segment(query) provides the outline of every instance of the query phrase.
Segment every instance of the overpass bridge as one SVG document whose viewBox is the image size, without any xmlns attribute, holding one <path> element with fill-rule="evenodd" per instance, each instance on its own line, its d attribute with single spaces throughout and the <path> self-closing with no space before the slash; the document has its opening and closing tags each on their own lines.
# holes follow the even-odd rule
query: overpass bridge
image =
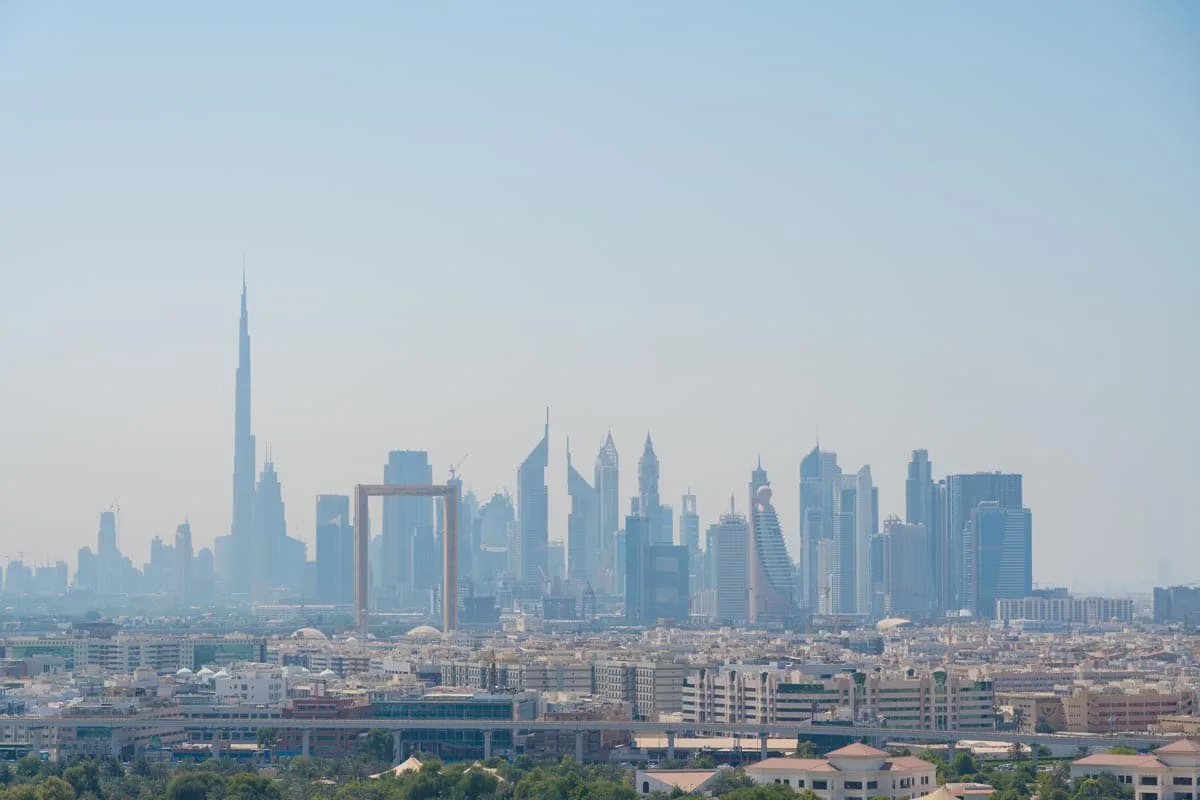
<svg viewBox="0 0 1200 800">
<path fill-rule="evenodd" d="M 91 729 L 177 732 L 206 731 L 217 742 L 224 731 L 293 730 L 303 733 L 303 753 L 308 754 L 312 731 L 381 729 L 393 732 L 398 747 L 401 732 L 425 730 L 483 732 L 485 757 L 490 756 L 492 733 L 499 730 L 527 733 L 546 731 L 575 733 L 577 754 L 582 762 L 584 733 L 614 731 L 667 737 L 668 758 L 674 758 L 676 740 L 690 736 L 715 735 L 758 740 L 764 758 L 771 738 L 795 738 L 797 742 L 816 736 L 832 736 L 900 740 L 909 742 L 953 744 L 965 740 L 1017 743 L 1029 746 L 1036 759 L 1037 745 L 1078 748 L 1123 746 L 1146 751 L 1169 743 L 1180 737 L 1138 733 L 1102 734 L 1045 734 L 979 729 L 930 730 L 918 728 L 868 726 L 848 724 L 810 724 L 695 723 L 610 720 L 579 720 L 419 719 L 378 718 L 332 719 L 299 717 L 247 719 L 207 719 L 156 716 L 56 717 L 16 716 L 2 718 L 5 725 L 20 725 L 30 728 Z"/>
</svg>

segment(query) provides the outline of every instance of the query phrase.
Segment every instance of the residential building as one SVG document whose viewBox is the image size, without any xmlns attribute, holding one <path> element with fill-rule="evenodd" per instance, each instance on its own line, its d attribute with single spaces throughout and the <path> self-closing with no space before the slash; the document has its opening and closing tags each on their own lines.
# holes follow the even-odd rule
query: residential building
<svg viewBox="0 0 1200 800">
<path fill-rule="evenodd" d="M 1155 587 L 1153 594 L 1153 609 L 1155 624 L 1183 624 L 1190 627 L 1200 626 L 1200 586 L 1174 586 L 1170 587 Z"/>
<path fill-rule="evenodd" d="M 734 513 L 731 500 L 730 514 L 722 515 L 715 531 L 715 546 L 708 549 L 712 561 L 716 598 L 716 618 L 718 622 L 735 624 L 749 620 L 749 592 L 748 561 L 750 535 L 746 517 Z"/>
<path fill-rule="evenodd" d="M 1086 597 L 1055 597 L 1032 596 L 1019 598 L 1000 598 L 995 601 L 995 619 L 1000 622 L 1023 620 L 1042 622 L 1060 622 L 1068 624 L 1093 625 L 1112 621 L 1121 622 L 1132 622 L 1134 613 L 1133 599 L 1127 598 Z"/>
</svg>

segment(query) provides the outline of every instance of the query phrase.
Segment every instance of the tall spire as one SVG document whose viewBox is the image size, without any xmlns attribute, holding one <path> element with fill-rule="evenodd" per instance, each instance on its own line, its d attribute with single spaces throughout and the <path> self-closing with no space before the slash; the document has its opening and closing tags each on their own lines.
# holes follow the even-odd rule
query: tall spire
<svg viewBox="0 0 1200 800">
<path fill-rule="evenodd" d="M 232 591 L 245 594 L 251 590 L 252 564 L 254 555 L 251 543 L 254 529 L 255 479 L 256 460 L 255 443 L 251 425 L 251 346 L 248 318 L 248 297 L 243 256 L 243 273 L 239 328 L 238 364 L 236 372 L 234 450 L 233 501 L 231 532 L 234 548 L 231 581 Z"/>
</svg>

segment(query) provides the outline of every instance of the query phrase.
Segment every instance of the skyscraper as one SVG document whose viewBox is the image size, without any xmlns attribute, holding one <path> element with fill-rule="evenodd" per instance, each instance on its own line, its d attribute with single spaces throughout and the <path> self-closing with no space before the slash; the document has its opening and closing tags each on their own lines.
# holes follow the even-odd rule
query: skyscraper
<svg viewBox="0 0 1200 800">
<path fill-rule="evenodd" d="M 286 573 L 285 556 L 286 520 L 285 511 L 279 479 L 268 453 L 268 459 L 265 463 L 259 479 L 254 510 L 253 592 L 258 596 L 263 596 L 267 591 L 280 586 L 298 586 L 302 575 L 290 575 Z"/>
<path fill-rule="evenodd" d="M 830 584 L 832 590 L 830 614 L 853 614 L 857 612 L 857 533 L 856 514 L 858 506 L 857 497 L 857 477 L 838 474 L 840 489 L 835 496 L 835 506 L 833 516 L 833 535 L 832 564 L 833 574 Z"/>
<path fill-rule="evenodd" d="M 548 577 L 548 492 L 544 477 L 548 462 L 549 411 L 547 413 L 543 437 L 522 463 L 518 471 L 518 516 L 519 534 L 516 542 L 518 551 L 517 555 L 518 579 L 525 582 L 539 582 Z"/>
<path fill-rule="evenodd" d="M 239 594 L 250 594 L 255 573 L 255 485 L 256 447 L 251 425 L 251 356 L 246 283 L 243 275 L 239 332 L 239 356 L 236 374 L 232 527 L 231 531 L 233 556 L 230 579 L 230 591 Z"/>
<path fill-rule="evenodd" d="M 418 590 L 414 576 L 414 550 L 419 558 L 432 546 L 434 522 L 433 497 L 385 497 L 383 503 L 382 539 L 381 546 L 382 570 L 378 601 L 381 607 L 412 606 L 422 604 L 426 599 Z M 384 470 L 384 484 L 432 485 L 432 469 L 427 452 L 420 450 L 390 451 Z"/>
<path fill-rule="evenodd" d="M 625 581 L 626 619 L 632 624 L 651 625 L 662 619 L 677 621 L 686 620 L 689 615 L 689 574 L 688 555 L 685 547 L 667 544 L 652 544 L 648 518 L 641 516 L 629 516 L 626 520 L 625 537 L 626 574 Z"/>
<path fill-rule="evenodd" d="M 651 544 L 671 544 L 669 533 L 665 541 L 663 535 L 662 512 L 659 491 L 659 461 L 655 453 L 649 432 L 646 438 L 643 453 L 638 463 L 639 497 L 639 512 L 649 520 Z"/>
<path fill-rule="evenodd" d="M 1032 592 L 1032 523 L 1030 510 L 1026 508 L 1007 508 L 995 501 L 984 501 L 974 508 L 964 530 L 963 547 L 965 553 L 962 604 L 979 617 L 995 618 L 997 599 L 1017 599 L 1030 596 Z"/>
<path fill-rule="evenodd" d="M 918 449 L 912 451 L 911 459 L 908 465 L 906 485 L 906 522 L 913 525 L 922 524 L 929 526 L 932 510 L 932 467 L 927 450 Z"/>
<path fill-rule="evenodd" d="M 942 545 L 942 558 L 941 606 L 943 610 L 957 610 L 964 607 L 964 574 L 974 569 L 970 561 L 975 554 L 963 548 L 964 531 L 976 506 L 983 502 L 996 501 L 1001 508 L 1022 509 L 1022 475 L 996 472 L 981 472 L 947 476 L 947 524 Z"/>
<path fill-rule="evenodd" d="M 193 569 L 193 549 L 190 524 L 186 522 L 177 527 L 174 545 L 175 565 L 174 592 L 179 599 L 186 603 L 195 600 Z"/>
<path fill-rule="evenodd" d="M 567 459 L 567 489 L 571 504 L 568 520 L 568 554 L 567 575 L 570 579 L 586 583 L 595 588 L 601 577 L 601 551 L 600 536 L 601 512 L 598 491 L 573 467 L 568 440 Z"/>
<path fill-rule="evenodd" d="M 922 621 L 932 616 L 935 604 L 932 590 L 932 570 L 928 555 L 930 551 L 928 528 L 923 524 L 907 524 L 894 517 L 885 522 L 883 536 L 884 614 L 894 617 L 903 617 L 917 621 Z"/>
<path fill-rule="evenodd" d="M 747 518 L 735 513 L 732 499 L 729 513 L 720 517 L 716 532 L 715 551 L 709 555 L 714 558 L 714 578 L 716 593 L 716 618 L 719 622 L 733 624 L 749 621 L 749 569 L 748 557 L 750 550 L 750 534 Z"/>
<path fill-rule="evenodd" d="M 754 493 L 752 505 L 749 557 L 749 618 L 752 623 L 780 623 L 795 618 L 793 598 L 793 568 L 783 537 L 777 513 L 771 502 L 772 492 L 766 473 L 760 462 L 753 472 L 750 485 Z"/>
<path fill-rule="evenodd" d="M 113 511 L 101 512 L 97 543 L 97 574 L 98 590 L 101 595 L 110 595 L 119 593 L 123 590 L 122 581 L 122 557 L 116 542 L 117 535 L 116 516 Z"/>
<path fill-rule="evenodd" d="M 856 613 L 869 615 L 872 581 L 870 549 L 872 540 L 877 532 L 877 495 L 874 489 L 869 465 L 865 465 L 856 473 L 855 544 L 855 595 Z"/>
<path fill-rule="evenodd" d="M 341 495 L 317 495 L 316 500 L 316 545 L 317 601 L 328 604 L 349 605 L 353 603 L 353 531 L 350 518 L 350 497 Z"/>
<path fill-rule="evenodd" d="M 610 430 L 596 458 L 594 473 L 594 486 L 598 496 L 599 529 L 598 533 L 601 551 L 601 585 L 595 588 L 608 592 L 616 592 L 616 577 L 618 570 L 616 558 L 616 544 L 617 534 L 620 528 L 619 458 Z"/>
<path fill-rule="evenodd" d="M 821 592 L 819 586 L 831 584 L 829 576 L 821 574 L 820 541 L 832 541 L 833 535 L 835 497 L 841 486 L 841 471 L 838 466 L 836 453 L 821 450 L 816 446 L 801 462 L 800 503 L 801 537 L 800 559 L 805 608 L 818 609 Z M 826 557 L 825 563 L 830 565 L 831 559 Z"/>
<path fill-rule="evenodd" d="M 696 496 L 691 493 L 689 488 L 688 493 L 683 496 L 681 502 L 681 511 L 679 521 L 679 543 L 688 548 L 693 569 L 696 568 L 700 552 L 700 529 Z"/>
</svg>

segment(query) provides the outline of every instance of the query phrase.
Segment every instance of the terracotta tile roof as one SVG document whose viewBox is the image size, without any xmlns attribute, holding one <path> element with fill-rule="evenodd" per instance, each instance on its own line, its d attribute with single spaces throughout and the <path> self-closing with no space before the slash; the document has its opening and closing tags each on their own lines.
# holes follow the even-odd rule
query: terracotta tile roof
<svg viewBox="0 0 1200 800">
<path fill-rule="evenodd" d="M 1129 755 L 1104 753 L 1087 756 L 1071 763 L 1081 766 L 1112 767 L 1121 767 L 1145 769 L 1167 769 L 1166 765 L 1153 756 L 1144 754 Z"/>
<path fill-rule="evenodd" d="M 860 743 L 854 743 L 831 752 L 827 755 L 831 758 L 870 757 L 879 758 L 887 758 L 888 752 Z"/>
<path fill-rule="evenodd" d="M 1200 755 L 1200 742 L 1190 739 L 1185 738 L 1171 743 L 1155 750 L 1156 753 L 1169 754 L 1185 754 Z"/>
</svg>

